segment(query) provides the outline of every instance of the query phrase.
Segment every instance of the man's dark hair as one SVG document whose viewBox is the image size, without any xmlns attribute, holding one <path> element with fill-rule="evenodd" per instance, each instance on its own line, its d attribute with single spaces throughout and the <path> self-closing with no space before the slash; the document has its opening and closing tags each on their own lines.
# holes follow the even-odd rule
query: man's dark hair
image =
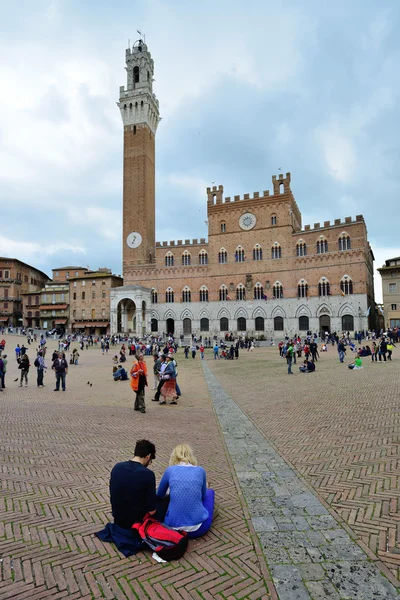
<svg viewBox="0 0 400 600">
<path fill-rule="evenodd" d="M 150 454 L 152 460 L 154 460 L 156 456 L 156 449 L 154 444 L 147 440 L 143 439 L 137 441 L 135 446 L 134 455 L 141 458 L 144 458 Z"/>
</svg>

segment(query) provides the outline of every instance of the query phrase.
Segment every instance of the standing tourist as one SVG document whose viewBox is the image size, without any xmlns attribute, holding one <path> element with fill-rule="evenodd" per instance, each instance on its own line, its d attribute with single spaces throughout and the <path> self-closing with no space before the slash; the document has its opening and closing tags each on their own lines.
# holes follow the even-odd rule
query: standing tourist
<svg viewBox="0 0 400 600">
<path fill-rule="evenodd" d="M 54 370 L 56 375 L 56 386 L 54 391 L 59 391 L 60 387 L 60 382 L 62 386 L 62 391 L 66 391 L 66 376 L 68 373 L 68 364 L 62 352 L 59 352 L 57 357 L 54 361 L 52 365 L 52 370 Z"/>
<path fill-rule="evenodd" d="M 3 390 L 6 386 L 5 385 L 5 378 L 7 370 L 7 362 L 8 364 L 7 354 L 3 354 L 1 358 L 3 363 L 2 373 L 1 380 L 1 387 Z"/>
<path fill-rule="evenodd" d="M 44 387 L 43 381 L 44 375 L 44 371 L 46 368 L 42 352 L 39 352 L 34 362 L 34 365 L 37 369 L 37 387 Z"/>
<path fill-rule="evenodd" d="M 136 394 L 135 402 L 134 406 L 134 410 L 139 411 L 142 413 L 146 413 L 145 406 L 145 388 L 147 385 L 147 366 L 143 359 L 144 357 L 142 353 L 139 353 L 136 358 L 136 362 L 134 363 L 130 372 L 131 378 L 131 388 Z"/>
<path fill-rule="evenodd" d="M 219 354 L 219 347 L 217 342 L 215 342 L 213 349 L 214 356 L 214 360 L 218 359 L 216 358 L 220 359 Z"/>
<path fill-rule="evenodd" d="M 171 399 L 171 404 L 177 404 L 176 399 L 177 399 L 176 384 L 176 373 L 175 368 L 173 362 L 173 357 L 170 353 L 166 359 L 166 367 L 161 376 L 161 378 L 164 382 L 161 388 L 161 394 L 163 398 L 158 404 L 166 404 L 167 399 Z"/>
<path fill-rule="evenodd" d="M 287 362 L 288 368 L 288 374 L 293 374 L 291 367 L 292 367 L 293 355 L 294 352 L 292 342 L 289 342 L 288 345 L 286 355 Z"/>
<path fill-rule="evenodd" d="M 21 370 L 20 381 L 19 387 L 22 387 L 23 383 L 23 380 L 25 380 L 25 385 L 27 388 L 28 384 L 28 375 L 30 366 L 28 354 L 24 353 L 20 359 L 18 368 Z"/>
<path fill-rule="evenodd" d="M 202 343 L 200 346 L 200 350 L 201 360 L 204 360 L 204 347 Z"/>
</svg>

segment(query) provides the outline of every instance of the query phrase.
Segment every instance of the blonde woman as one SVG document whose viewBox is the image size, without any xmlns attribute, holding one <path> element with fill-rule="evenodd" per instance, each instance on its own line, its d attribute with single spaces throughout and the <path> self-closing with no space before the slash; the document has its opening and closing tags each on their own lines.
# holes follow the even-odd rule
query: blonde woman
<svg viewBox="0 0 400 600">
<path fill-rule="evenodd" d="M 190 446 L 182 442 L 174 448 L 170 457 L 169 466 L 166 470 L 158 486 L 157 495 L 159 499 L 166 498 L 169 489 L 169 503 L 164 522 L 169 526 L 174 529 L 188 532 L 188 537 L 193 538 L 199 537 L 205 534 L 211 526 L 213 516 L 215 492 L 207 487 L 205 470 L 197 465 L 197 461 Z"/>
</svg>

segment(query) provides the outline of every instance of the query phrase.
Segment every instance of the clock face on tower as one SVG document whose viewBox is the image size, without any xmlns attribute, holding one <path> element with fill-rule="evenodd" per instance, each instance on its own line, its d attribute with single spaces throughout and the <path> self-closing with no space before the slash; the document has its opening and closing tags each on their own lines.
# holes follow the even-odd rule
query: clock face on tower
<svg viewBox="0 0 400 600">
<path fill-rule="evenodd" d="M 256 217 L 253 213 L 247 212 L 242 215 L 239 219 L 239 226 L 244 230 L 251 230 L 256 224 Z"/>
<path fill-rule="evenodd" d="M 142 237 L 140 233 L 136 232 L 133 232 L 129 233 L 126 239 L 127 246 L 133 249 L 139 247 L 142 242 Z"/>
</svg>

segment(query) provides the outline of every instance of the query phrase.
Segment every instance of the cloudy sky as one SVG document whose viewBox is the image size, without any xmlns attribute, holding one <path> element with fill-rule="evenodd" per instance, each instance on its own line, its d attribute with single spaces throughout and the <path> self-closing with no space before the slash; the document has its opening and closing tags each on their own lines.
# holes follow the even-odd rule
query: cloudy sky
<svg viewBox="0 0 400 600">
<path fill-rule="evenodd" d="M 111 267 L 115 273 L 121 273 L 122 123 L 116 103 L 120 85 L 125 85 L 125 48 L 138 37 L 136 30 L 142 29 L 155 62 L 155 88 L 163 119 L 157 133 L 157 241 L 206 236 L 206 185 L 223 184 L 227 196 L 271 188 L 271 175 L 281 169 L 292 173 L 292 187 L 305 224 L 363 213 L 378 267 L 389 257 L 400 255 L 399 226 L 400 151 L 399 128 L 400 0 L 303 0 L 201 0 L 120 0 L 116 3 L 103 0 L 22 0 L 16 3 L 2 1 L 0 28 L 0 255 L 19 257 L 49 273 L 52 268 L 69 264 Z M 375 285 L 380 300 L 380 275 Z"/>
</svg>

